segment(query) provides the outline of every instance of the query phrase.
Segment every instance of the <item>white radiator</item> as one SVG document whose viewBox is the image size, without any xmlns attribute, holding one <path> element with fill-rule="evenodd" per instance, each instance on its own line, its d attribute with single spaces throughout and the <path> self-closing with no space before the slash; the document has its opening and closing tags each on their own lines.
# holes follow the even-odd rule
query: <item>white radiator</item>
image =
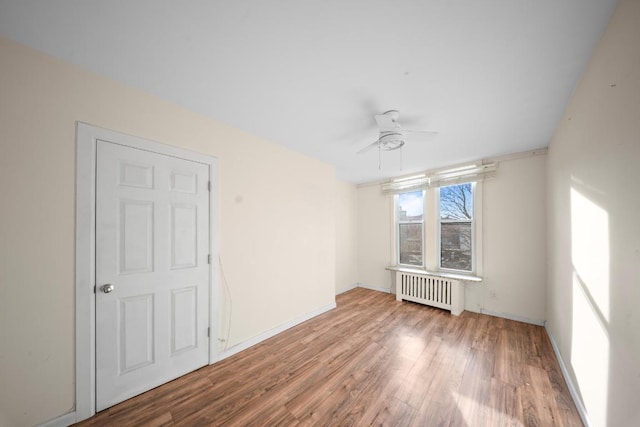
<svg viewBox="0 0 640 427">
<path fill-rule="evenodd" d="M 464 287 L 463 283 L 457 280 L 431 275 L 427 273 L 421 273 L 401 271 L 396 270 L 395 282 L 396 292 L 396 299 L 409 301 L 449 310 L 455 315 L 459 315 L 464 309 Z"/>
</svg>

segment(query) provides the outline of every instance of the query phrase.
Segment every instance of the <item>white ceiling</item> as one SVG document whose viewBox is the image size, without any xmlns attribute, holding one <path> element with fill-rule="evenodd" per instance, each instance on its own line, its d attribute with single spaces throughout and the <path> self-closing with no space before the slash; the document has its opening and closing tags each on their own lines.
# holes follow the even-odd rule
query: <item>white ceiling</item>
<svg viewBox="0 0 640 427">
<path fill-rule="evenodd" d="M 296 0 L 190 0 L 186 1 L 154 0 L 0 0 L 0 34 L 108 77 L 159 96 L 263 138 L 335 165 L 339 178 L 360 183 L 468 161 L 547 146 L 571 94 L 615 6 L 616 0 L 402 0 L 398 1 Z M 392 109 L 400 110 L 400 121 L 408 128 L 427 128 L 439 131 L 438 136 L 409 141 L 401 152 L 381 152 L 382 170 L 378 170 L 378 149 L 358 156 L 355 152 L 378 138 L 373 115 Z"/>
</svg>

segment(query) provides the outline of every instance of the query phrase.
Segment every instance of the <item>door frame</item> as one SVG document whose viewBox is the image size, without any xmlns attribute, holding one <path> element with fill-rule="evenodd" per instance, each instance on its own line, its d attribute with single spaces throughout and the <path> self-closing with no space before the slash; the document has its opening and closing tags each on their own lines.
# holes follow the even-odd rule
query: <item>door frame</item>
<svg viewBox="0 0 640 427">
<path fill-rule="evenodd" d="M 217 158 L 176 147 L 79 122 L 77 122 L 76 133 L 76 206 L 75 267 L 75 417 L 77 422 L 90 417 L 96 413 L 96 409 L 95 294 L 95 267 L 96 176 L 97 170 L 96 157 L 97 141 L 101 140 L 147 151 L 207 164 L 209 168 L 211 185 L 210 199 L 209 236 L 211 260 L 209 267 L 209 326 L 210 330 L 209 347 L 209 365 L 218 361 L 218 270 L 217 266 L 219 238 L 218 185 L 218 171 Z"/>
</svg>

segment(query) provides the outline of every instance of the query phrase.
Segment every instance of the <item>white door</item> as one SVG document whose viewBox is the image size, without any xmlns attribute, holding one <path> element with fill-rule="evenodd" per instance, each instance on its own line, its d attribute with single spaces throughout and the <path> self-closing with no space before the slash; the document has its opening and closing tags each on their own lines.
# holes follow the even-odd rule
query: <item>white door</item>
<svg viewBox="0 0 640 427">
<path fill-rule="evenodd" d="M 96 406 L 99 411 L 198 368 L 208 363 L 209 287 L 209 165 L 98 140 L 97 146 L 96 217 Z"/>
</svg>

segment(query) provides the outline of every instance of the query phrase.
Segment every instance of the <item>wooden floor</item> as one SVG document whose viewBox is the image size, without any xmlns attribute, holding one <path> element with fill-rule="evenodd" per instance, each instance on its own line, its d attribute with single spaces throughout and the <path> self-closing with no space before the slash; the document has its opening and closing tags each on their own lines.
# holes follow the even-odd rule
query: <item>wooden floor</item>
<svg viewBox="0 0 640 427">
<path fill-rule="evenodd" d="M 570 396 L 548 338 L 542 327 L 466 312 L 457 318 L 444 311 L 406 302 L 396 302 L 393 295 L 358 288 L 337 296 L 337 308 L 218 363 L 201 369 L 104 411 L 78 425 L 154 425 L 199 426 L 203 425 L 250 426 L 302 425 L 473 426 L 582 426 L 581 421 Z"/>
</svg>

